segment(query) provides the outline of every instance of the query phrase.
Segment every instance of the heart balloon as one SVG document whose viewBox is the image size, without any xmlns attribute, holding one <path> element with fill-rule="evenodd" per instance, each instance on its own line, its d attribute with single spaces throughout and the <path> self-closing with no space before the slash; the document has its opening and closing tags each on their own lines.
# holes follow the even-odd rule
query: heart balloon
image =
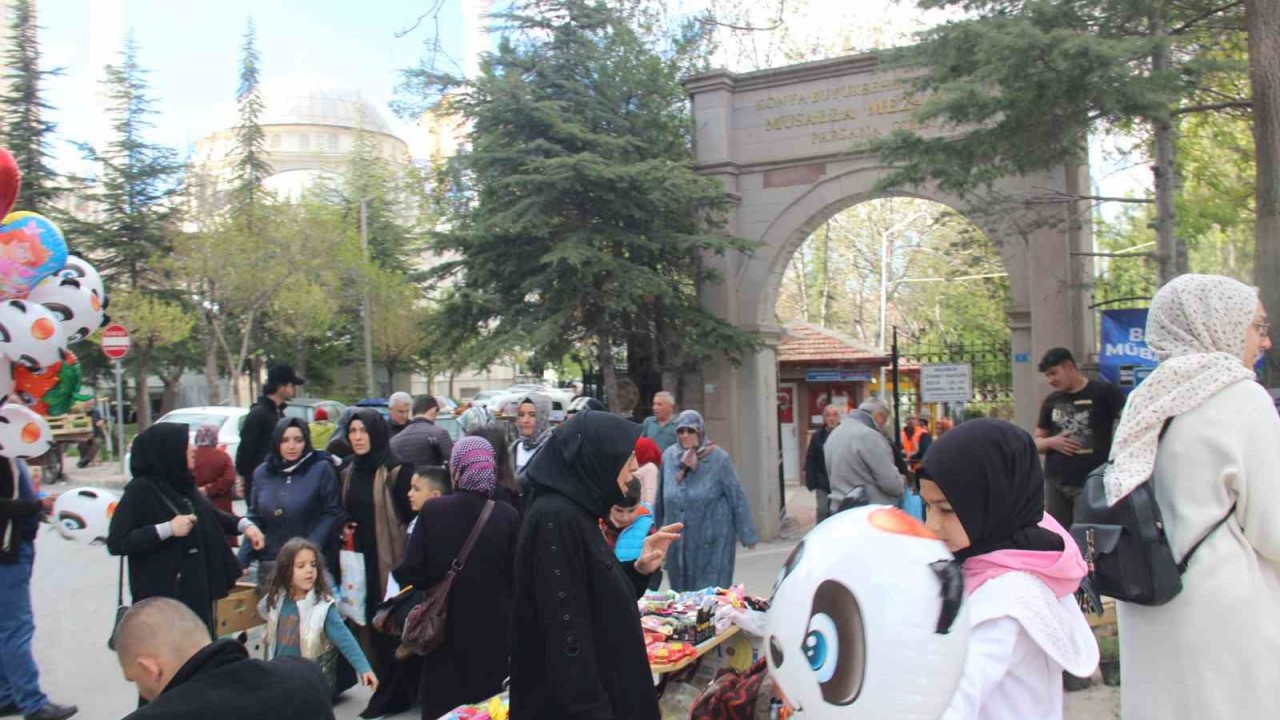
<svg viewBox="0 0 1280 720">
<path fill-rule="evenodd" d="M 39 281 L 63 268 L 68 258 L 68 248 L 61 230 L 50 220 L 35 213 L 20 211 L 9 214 L 0 225 L 0 299 L 23 298 Z"/>
<path fill-rule="evenodd" d="M 7 216 L 13 207 L 21 188 L 21 173 L 13 156 L 4 148 L 0 146 L 0 217 Z"/>
</svg>

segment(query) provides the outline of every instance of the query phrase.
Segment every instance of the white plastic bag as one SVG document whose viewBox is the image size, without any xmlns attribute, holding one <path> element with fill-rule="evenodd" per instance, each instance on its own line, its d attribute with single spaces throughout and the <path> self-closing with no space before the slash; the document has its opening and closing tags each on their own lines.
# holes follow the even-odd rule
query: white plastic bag
<svg viewBox="0 0 1280 720">
<path fill-rule="evenodd" d="M 338 608 L 342 616 L 360 626 L 366 626 L 366 601 L 367 593 L 365 569 L 365 559 L 362 553 L 344 549 L 340 551 L 340 571 L 341 583 L 338 595 Z"/>
</svg>

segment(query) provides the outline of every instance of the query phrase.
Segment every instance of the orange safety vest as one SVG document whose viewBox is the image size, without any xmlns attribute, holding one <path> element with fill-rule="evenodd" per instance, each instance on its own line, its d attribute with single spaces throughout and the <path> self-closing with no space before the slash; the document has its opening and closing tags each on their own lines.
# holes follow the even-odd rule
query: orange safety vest
<svg viewBox="0 0 1280 720">
<path fill-rule="evenodd" d="M 922 426 L 918 426 L 914 428 L 903 428 L 902 433 L 902 440 L 904 459 L 908 461 L 910 467 L 914 472 L 919 465 L 918 461 L 911 461 L 911 457 L 915 455 L 919 449 L 919 444 L 921 436 L 928 433 L 928 430 Z"/>
</svg>

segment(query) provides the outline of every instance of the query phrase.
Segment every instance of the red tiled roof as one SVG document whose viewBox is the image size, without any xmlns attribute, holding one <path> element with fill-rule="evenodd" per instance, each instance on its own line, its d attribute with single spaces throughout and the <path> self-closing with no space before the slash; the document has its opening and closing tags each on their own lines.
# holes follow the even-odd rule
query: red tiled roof
<svg viewBox="0 0 1280 720">
<path fill-rule="evenodd" d="M 840 332 L 808 323 L 799 322 L 789 324 L 783 328 L 783 335 L 778 346 L 778 362 L 783 363 L 831 363 L 884 360 L 885 356 L 877 351 L 865 346 L 858 341 Z"/>
</svg>

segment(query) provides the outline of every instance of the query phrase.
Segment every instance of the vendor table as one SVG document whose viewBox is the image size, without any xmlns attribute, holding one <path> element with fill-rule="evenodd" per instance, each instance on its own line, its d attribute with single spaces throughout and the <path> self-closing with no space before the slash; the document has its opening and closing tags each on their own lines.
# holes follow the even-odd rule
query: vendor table
<svg viewBox="0 0 1280 720">
<path fill-rule="evenodd" d="M 656 675 L 665 675 L 677 672 L 693 665 L 705 655 L 738 633 L 740 629 L 737 625 L 730 625 L 724 632 L 694 647 L 697 654 L 672 664 L 659 664 L 651 665 L 651 672 Z"/>
</svg>

